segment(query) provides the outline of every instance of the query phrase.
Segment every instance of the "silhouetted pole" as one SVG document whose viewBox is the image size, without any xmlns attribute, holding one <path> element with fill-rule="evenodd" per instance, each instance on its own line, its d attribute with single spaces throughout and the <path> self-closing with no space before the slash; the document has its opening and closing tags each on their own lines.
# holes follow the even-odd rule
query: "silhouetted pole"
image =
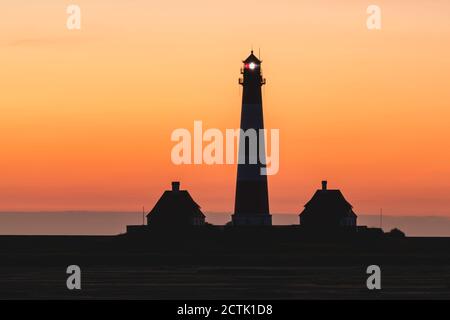
<svg viewBox="0 0 450 320">
<path fill-rule="evenodd" d="M 383 210 L 381 207 L 380 212 L 380 229 L 384 228 L 383 227 Z"/>
</svg>

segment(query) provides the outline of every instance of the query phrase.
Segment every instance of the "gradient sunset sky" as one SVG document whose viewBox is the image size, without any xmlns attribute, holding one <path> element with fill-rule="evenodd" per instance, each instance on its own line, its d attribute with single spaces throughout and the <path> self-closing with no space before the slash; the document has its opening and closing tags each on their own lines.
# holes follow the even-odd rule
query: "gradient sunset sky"
<svg viewBox="0 0 450 320">
<path fill-rule="evenodd" d="M 280 128 L 281 153 L 279 174 L 269 177 L 271 212 L 299 213 L 324 178 L 329 181 L 329 188 L 340 188 L 358 213 L 373 214 L 383 208 L 387 215 L 450 215 L 450 2 L 446 0 L 374 1 L 346 0 L 213 1 L 75 0 L 71 2 L 56 0 L 7 0 L 0 5 L 0 211 L 89 210 L 139 211 L 144 204 L 149 210 L 172 180 L 179 180 L 205 211 L 231 212 L 234 204 L 236 166 L 174 166 L 171 161 L 171 132 L 178 128 L 193 129 L 193 120 L 202 120 L 204 128 L 238 128 L 240 119 L 241 89 L 237 83 L 242 59 L 247 57 L 251 47 L 260 48 L 267 85 L 264 89 L 264 107 L 266 128 Z M 66 27 L 66 6 L 77 3 L 82 9 L 82 30 L 69 32 Z M 366 27 L 366 7 L 375 3 L 382 8 L 382 31 L 369 31 Z"/>
</svg>

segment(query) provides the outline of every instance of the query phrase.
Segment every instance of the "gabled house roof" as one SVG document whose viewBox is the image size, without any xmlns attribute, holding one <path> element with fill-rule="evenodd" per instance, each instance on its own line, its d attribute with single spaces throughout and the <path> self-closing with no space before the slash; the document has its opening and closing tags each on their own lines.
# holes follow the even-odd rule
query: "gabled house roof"
<svg viewBox="0 0 450 320">
<path fill-rule="evenodd" d="M 193 200 L 188 191 L 184 190 L 179 190 L 179 183 L 173 183 L 173 189 L 165 191 L 154 207 L 147 216 L 147 219 L 153 224 L 163 223 L 180 224 L 188 223 L 189 220 L 193 218 L 205 218 L 205 216 L 200 209 L 200 206 Z"/>
<path fill-rule="evenodd" d="M 334 212 L 334 214 L 338 213 L 344 216 L 357 216 L 352 210 L 352 206 L 344 197 L 340 190 L 317 190 L 311 200 L 305 205 L 305 210 L 300 214 L 304 214 L 310 212 L 315 212 L 330 213 Z"/>
<path fill-rule="evenodd" d="M 343 195 L 340 190 L 333 190 L 327 189 L 325 180 L 322 189 L 316 191 L 311 200 L 306 203 L 303 210 L 300 215 L 301 217 L 310 216 L 314 216 L 314 218 L 320 219 L 325 222 L 331 219 L 331 220 L 350 217 L 357 218 L 356 214 L 352 210 L 353 208 L 351 204 L 347 201 Z"/>
</svg>

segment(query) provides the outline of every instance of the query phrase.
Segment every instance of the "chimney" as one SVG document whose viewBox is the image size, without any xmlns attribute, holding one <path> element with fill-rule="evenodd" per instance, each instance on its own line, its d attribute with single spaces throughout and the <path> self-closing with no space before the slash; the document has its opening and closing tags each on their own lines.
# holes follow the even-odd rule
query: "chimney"
<svg viewBox="0 0 450 320">
<path fill-rule="evenodd" d="M 180 190 L 180 183 L 179 181 L 175 181 L 173 182 L 172 183 L 172 191 L 177 192 Z"/>
<path fill-rule="evenodd" d="M 327 182 L 328 181 L 324 180 L 322 182 L 322 190 L 327 190 Z"/>
</svg>

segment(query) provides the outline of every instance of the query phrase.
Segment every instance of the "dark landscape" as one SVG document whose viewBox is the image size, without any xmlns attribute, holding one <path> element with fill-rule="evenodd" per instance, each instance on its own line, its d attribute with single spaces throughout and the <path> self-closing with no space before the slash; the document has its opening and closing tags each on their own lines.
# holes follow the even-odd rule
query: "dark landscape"
<svg viewBox="0 0 450 320">
<path fill-rule="evenodd" d="M 256 228 L 251 230 L 198 230 L 149 234 L 145 236 L 107 236 L 87 237 L 65 236 L 0 236 L 0 298 L 11 299 L 178 299 L 188 300 L 193 299 L 450 299 L 450 238 L 406 238 L 400 239 L 385 237 L 366 238 L 356 235 L 324 239 L 316 235 L 307 237 L 294 227 L 282 231 L 278 228 L 270 229 Z M 366 267 L 373 264 L 380 265 L 382 272 L 382 290 L 369 291 L 366 286 Z M 82 271 L 82 290 L 68 291 L 66 285 L 66 267 L 74 264 L 79 265 Z"/>
</svg>

